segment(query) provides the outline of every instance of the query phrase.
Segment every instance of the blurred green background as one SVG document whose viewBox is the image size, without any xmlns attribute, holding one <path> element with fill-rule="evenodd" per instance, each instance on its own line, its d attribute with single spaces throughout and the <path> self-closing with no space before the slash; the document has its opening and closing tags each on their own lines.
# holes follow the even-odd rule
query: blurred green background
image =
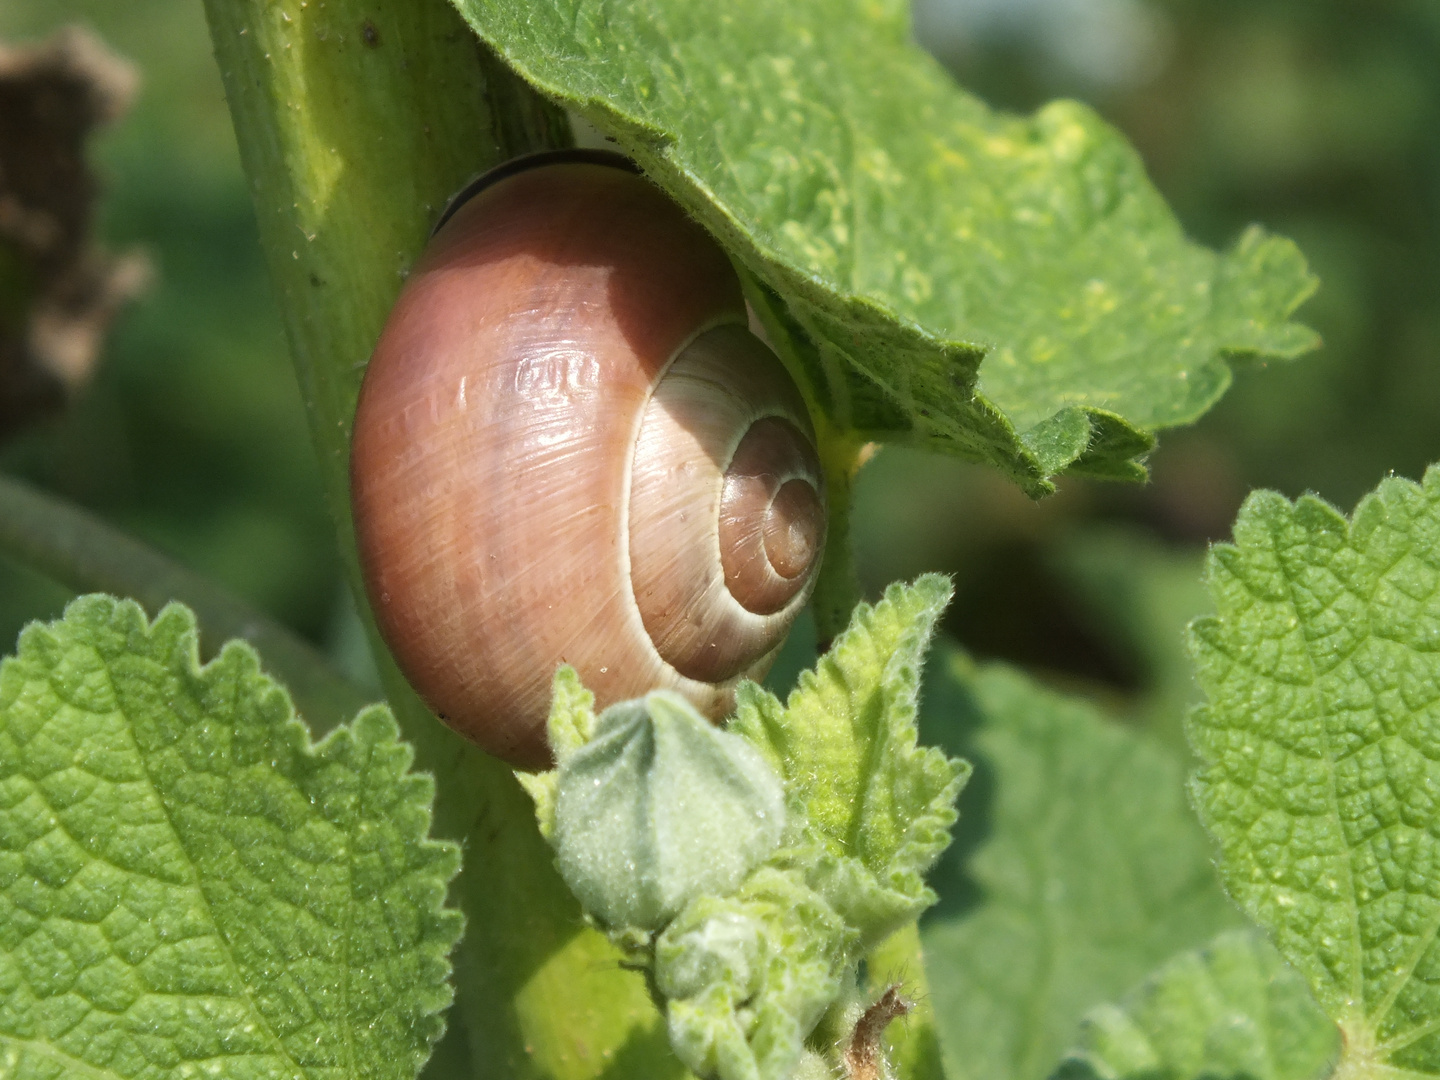
<svg viewBox="0 0 1440 1080">
<path fill-rule="evenodd" d="M 1440 451 L 1440 4 L 1411 0 L 918 0 L 916 34 L 963 82 L 997 106 L 1026 111 L 1057 95 L 1091 102 L 1134 141 L 1192 236 L 1222 246 L 1253 220 L 1297 239 L 1324 283 L 1303 316 L 1325 336 L 1325 350 L 1291 365 L 1242 371 L 1227 400 L 1196 427 L 1164 435 L 1144 488 L 1064 480 L 1058 495 L 1034 504 L 987 470 L 909 452 L 885 450 L 861 477 L 856 543 L 867 590 L 933 568 L 955 574 L 959 592 L 946 626 L 977 654 L 1008 658 L 1171 732 L 1191 688 L 1179 646 L 1179 627 L 1205 605 L 1198 575 L 1205 542 L 1224 538 L 1246 490 L 1315 491 L 1345 509 L 1390 471 L 1416 478 Z M 104 186 L 100 234 L 110 249 L 144 248 L 158 269 L 155 286 L 120 319 L 96 378 L 68 412 L 0 446 L 0 467 L 94 510 L 222 582 L 363 673 L 355 620 L 342 586 L 297 390 L 265 275 L 251 208 L 198 0 L 8 0 L 0 9 L 0 38 L 26 41 L 78 20 L 138 66 L 144 79 L 134 110 L 93 145 Z M 53 584 L 0 559 L 0 639 L 8 643 L 28 619 L 55 616 L 68 595 Z"/>
</svg>

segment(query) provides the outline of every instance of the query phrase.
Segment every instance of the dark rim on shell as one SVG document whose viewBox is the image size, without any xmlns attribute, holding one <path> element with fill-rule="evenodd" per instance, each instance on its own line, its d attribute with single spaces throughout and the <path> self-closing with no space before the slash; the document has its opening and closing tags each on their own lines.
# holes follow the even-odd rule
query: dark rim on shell
<svg viewBox="0 0 1440 1080">
<path fill-rule="evenodd" d="M 451 198 L 431 232 L 432 239 L 464 204 L 487 188 L 505 179 L 531 169 L 556 164 L 591 164 L 617 168 L 635 175 L 643 175 L 639 166 L 631 159 L 620 152 L 601 148 L 570 147 L 533 152 L 510 159 L 475 177 Z"/>
</svg>

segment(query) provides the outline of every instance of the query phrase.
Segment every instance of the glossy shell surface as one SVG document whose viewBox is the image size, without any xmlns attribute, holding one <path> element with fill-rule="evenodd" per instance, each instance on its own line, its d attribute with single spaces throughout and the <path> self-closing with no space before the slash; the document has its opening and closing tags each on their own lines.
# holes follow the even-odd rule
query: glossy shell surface
<svg viewBox="0 0 1440 1080">
<path fill-rule="evenodd" d="M 411 274 L 372 356 L 359 400 L 352 453 L 352 495 L 361 560 L 381 630 L 410 682 L 446 722 L 494 754 L 527 768 L 548 763 L 544 729 L 553 672 L 560 662 L 575 666 L 601 707 L 661 686 L 677 690 L 714 718 L 728 711 L 737 680 L 762 675 L 809 592 L 824 542 L 824 493 L 806 409 L 780 363 L 748 329 L 740 284 L 724 253 L 653 185 L 630 172 L 595 164 L 554 164 L 515 173 L 476 194 L 444 224 Z"/>
</svg>

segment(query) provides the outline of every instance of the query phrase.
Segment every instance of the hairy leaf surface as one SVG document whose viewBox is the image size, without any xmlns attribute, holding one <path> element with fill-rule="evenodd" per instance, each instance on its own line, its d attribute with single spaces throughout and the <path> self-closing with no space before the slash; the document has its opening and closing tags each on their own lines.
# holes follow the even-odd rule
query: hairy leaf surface
<svg viewBox="0 0 1440 1080">
<path fill-rule="evenodd" d="M 1061 470 L 1134 477 L 1156 430 L 1196 419 L 1224 392 L 1236 357 L 1292 357 L 1314 346 L 1314 334 L 1286 320 L 1314 284 L 1292 244 L 1251 229 L 1222 255 L 1189 243 L 1125 140 L 1082 104 L 1058 101 L 1026 119 L 995 112 L 957 87 L 940 66 L 911 43 L 905 5 L 854 0 L 743 0 L 718 5 L 678 0 L 545 0 L 519 5 L 454 0 L 471 25 L 531 83 L 605 130 L 724 244 L 751 278 L 751 300 L 809 396 L 838 426 L 990 461 L 1036 492 Z"/>
<path fill-rule="evenodd" d="M 950 758 L 934 747 L 917 747 L 917 717 L 921 670 L 935 624 L 952 594 L 948 579 L 926 574 L 910 586 L 893 585 L 876 606 L 859 605 L 847 629 L 811 672 L 805 672 L 785 704 L 753 684 L 743 686 L 733 730 L 762 748 L 786 782 L 787 794 L 808 822 L 808 838 L 819 843 L 821 860 L 814 873 L 830 882 L 823 889 L 872 946 L 935 902 L 922 877 L 949 843 L 949 830 L 955 819 L 954 802 L 970 772 L 968 764 Z"/>
<path fill-rule="evenodd" d="M 283 690 L 260 672 L 254 650 L 235 642 L 200 668 L 194 619 L 188 610 L 172 604 L 150 625 L 138 605 L 93 595 L 72 602 L 62 620 L 25 630 L 16 656 L 0 664 L 0 1075 L 26 1080 L 78 1077 L 157 1080 L 207 1076 L 411 1080 L 427 1058 L 450 1000 L 448 951 L 460 935 L 460 915 L 442 908 L 447 883 L 460 867 L 456 846 L 427 840 L 433 783 L 407 771 L 412 757 L 387 709 L 372 707 L 313 746 Z"/>
<path fill-rule="evenodd" d="M 1262 925 L 1346 1036 L 1340 1069 L 1360 1074 L 1440 1073 L 1440 657 L 1440 469 L 1431 468 L 1422 484 L 1391 478 L 1361 502 L 1350 520 L 1316 497 L 1291 502 L 1272 492 L 1256 492 L 1246 502 L 1235 525 L 1234 544 L 1217 547 L 1210 556 L 1207 576 L 1218 614 L 1193 624 L 1190 643 L 1209 704 L 1194 715 L 1188 732 L 1204 764 L 1193 782 L 1196 805 L 1219 847 L 1222 877 L 1231 895 Z"/>
</svg>

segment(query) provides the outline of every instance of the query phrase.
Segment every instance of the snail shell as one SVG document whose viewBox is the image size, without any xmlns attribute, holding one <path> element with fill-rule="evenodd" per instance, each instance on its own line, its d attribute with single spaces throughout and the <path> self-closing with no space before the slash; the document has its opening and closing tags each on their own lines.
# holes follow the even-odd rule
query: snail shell
<svg viewBox="0 0 1440 1080">
<path fill-rule="evenodd" d="M 448 724 L 492 753 L 525 768 L 549 762 L 544 729 L 553 672 L 560 663 L 573 664 L 601 707 L 661 687 L 676 690 L 717 720 L 730 709 L 738 680 L 763 676 L 811 589 L 825 538 L 824 486 L 807 409 L 778 359 L 750 332 L 739 280 L 722 249 L 652 184 L 611 160 L 554 160 L 553 155 L 490 179 L 443 223 L 407 281 L 372 356 L 359 397 L 352 450 L 352 492 L 360 559 L 381 632 L 413 687 Z"/>
</svg>

